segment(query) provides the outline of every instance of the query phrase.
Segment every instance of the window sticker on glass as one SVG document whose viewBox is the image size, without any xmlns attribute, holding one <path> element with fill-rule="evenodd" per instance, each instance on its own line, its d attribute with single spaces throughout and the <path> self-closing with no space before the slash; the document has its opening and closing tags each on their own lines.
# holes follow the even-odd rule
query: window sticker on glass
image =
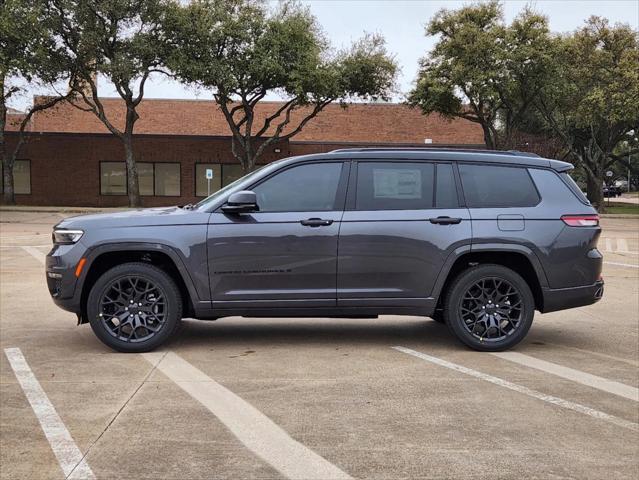
<svg viewBox="0 0 639 480">
<path fill-rule="evenodd" d="M 374 198 L 381 198 L 406 199 L 417 199 L 421 198 L 422 192 L 422 186 L 421 171 L 417 169 L 386 169 L 373 169 L 374 189 Z"/>
</svg>

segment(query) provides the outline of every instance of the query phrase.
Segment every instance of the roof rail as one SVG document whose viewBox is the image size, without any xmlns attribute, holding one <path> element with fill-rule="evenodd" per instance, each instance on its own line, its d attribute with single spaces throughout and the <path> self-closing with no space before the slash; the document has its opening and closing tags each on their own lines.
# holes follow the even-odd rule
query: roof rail
<svg viewBox="0 0 639 480">
<path fill-rule="evenodd" d="M 439 147 L 353 147 L 333 150 L 328 153 L 360 152 L 391 151 L 417 151 L 415 152 L 432 151 L 459 152 L 464 153 L 475 153 L 496 154 L 520 156 L 539 157 L 537 154 L 530 152 L 523 152 L 515 150 L 507 150 L 471 149 L 467 148 Z"/>
</svg>

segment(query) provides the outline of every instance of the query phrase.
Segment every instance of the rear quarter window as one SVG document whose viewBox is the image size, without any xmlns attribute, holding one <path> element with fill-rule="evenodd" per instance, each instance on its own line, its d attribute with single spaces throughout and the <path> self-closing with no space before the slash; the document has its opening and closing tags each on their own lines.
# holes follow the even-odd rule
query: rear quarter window
<svg viewBox="0 0 639 480">
<path fill-rule="evenodd" d="M 505 166 L 460 164 L 459 167 L 465 199 L 468 207 L 473 208 L 518 207 L 531 207 L 539 204 L 540 198 L 536 188 L 526 168 Z"/>
</svg>

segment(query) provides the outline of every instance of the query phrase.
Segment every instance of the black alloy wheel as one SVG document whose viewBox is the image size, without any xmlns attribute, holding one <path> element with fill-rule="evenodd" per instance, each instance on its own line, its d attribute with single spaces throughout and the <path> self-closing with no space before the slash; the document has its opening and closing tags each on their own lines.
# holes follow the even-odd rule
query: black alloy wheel
<svg viewBox="0 0 639 480">
<path fill-rule="evenodd" d="M 124 352 L 144 352 L 152 350 L 164 342 L 177 330 L 182 316 L 182 300 L 180 292 L 174 280 L 163 270 L 151 264 L 137 262 L 122 264 L 112 268 L 100 276 L 92 288 L 87 300 L 87 313 L 89 322 L 95 334 L 103 343 L 116 350 Z"/>
<path fill-rule="evenodd" d="M 534 298 L 528 284 L 518 273 L 504 266 L 491 264 L 485 264 L 465 270 L 453 281 L 446 295 L 444 313 L 449 329 L 464 343 L 474 349 L 482 351 L 496 351 L 508 349 L 521 341 L 527 333 L 533 321 L 535 306 Z"/>
</svg>

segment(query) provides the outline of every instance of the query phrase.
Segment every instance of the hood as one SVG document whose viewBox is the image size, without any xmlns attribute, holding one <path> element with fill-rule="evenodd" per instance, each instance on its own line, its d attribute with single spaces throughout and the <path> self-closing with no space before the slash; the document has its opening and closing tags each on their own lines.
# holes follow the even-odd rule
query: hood
<svg viewBox="0 0 639 480">
<path fill-rule="evenodd" d="M 169 225 L 185 225 L 202 224 L 206 223 L 210 214 L 205 212 L 174 207 L 148 208 L 131 210 L 109 213 L 82 215 L 67 218 L 58 223 L 54 228 L 75 229 L 134 227 L 154 226 Z"/>
</svg>

